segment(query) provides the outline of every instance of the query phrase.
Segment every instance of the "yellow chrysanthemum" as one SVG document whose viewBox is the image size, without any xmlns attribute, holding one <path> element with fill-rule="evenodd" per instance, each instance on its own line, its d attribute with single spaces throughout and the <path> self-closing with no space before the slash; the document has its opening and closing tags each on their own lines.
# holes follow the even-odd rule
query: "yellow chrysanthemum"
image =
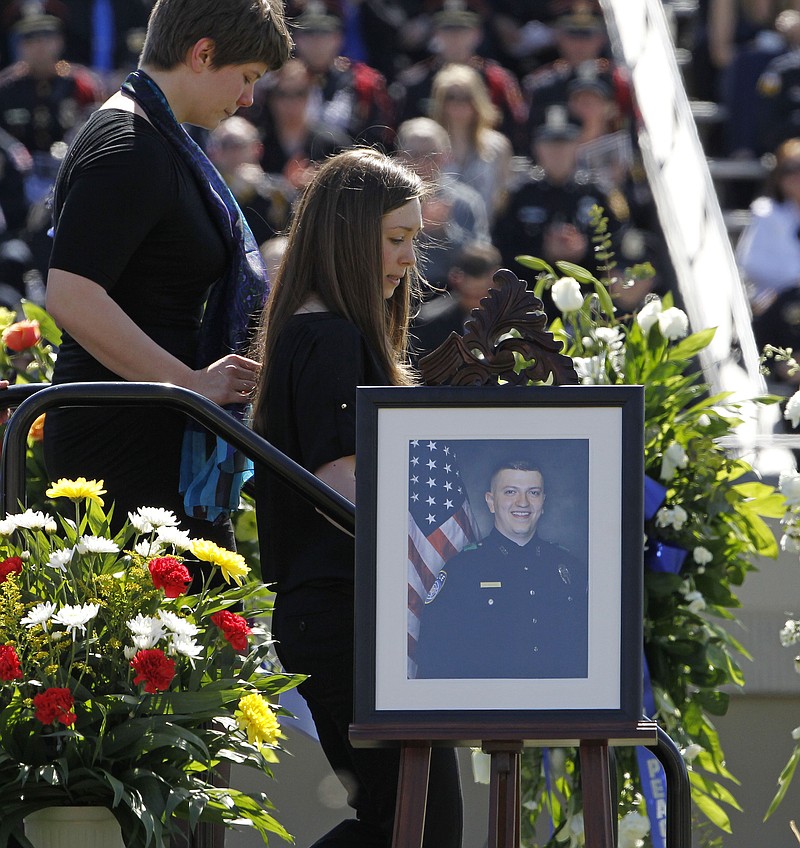
<svg viewBox="0 0 800 848">
<path fill-rule="evenodd" d="M 65 497 L 75 502 L 83 500 L 94 500 L 101 506 L 105 505 L 100 495 L 106 493 L 103 480 L 86 480 L 82 476 L 73 481 L 62 478 L 53 484 L 46 492 L 47 496 L 52 498 Z"/>
<path fill-rule="evenodd" d="M 208 540 L 200 539 L 192 541 L 191 548 L 192 553 L 199 559 L 216 565 L 221 569 L 224 579 L 229 583 L 233 580 L 240 586 L 244 577 L 249 573 L 250 569 L 241 555 L 223 548 Z"/>
<path fill-rule="evenodd" d="M 247 732 L 249 743 L 257 745 L 275 745 L 280 735 L 280 730 L 278 721 L 268 702 L 259 694 L 254 693 L 244 696 L 239 702 L 238 709 L 235 714 L 239 727 Z"/>
</svg>

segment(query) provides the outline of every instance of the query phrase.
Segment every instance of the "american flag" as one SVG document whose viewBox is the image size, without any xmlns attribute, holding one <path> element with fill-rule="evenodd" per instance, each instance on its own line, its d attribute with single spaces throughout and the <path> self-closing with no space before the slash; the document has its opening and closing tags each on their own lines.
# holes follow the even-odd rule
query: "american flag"
<svg viewBox="0 0 800 848">
<path fill-rule="evenodd" d="M 479 532 L 457 464 L 456 452 L 449 442 L 416 439 L 409 441 L 408 628 L 408 678 L 416 677 L 416 665 L 414 658 L 424 601 L 438 574 L 448 559 L 479 538 Z"/>
</svg>

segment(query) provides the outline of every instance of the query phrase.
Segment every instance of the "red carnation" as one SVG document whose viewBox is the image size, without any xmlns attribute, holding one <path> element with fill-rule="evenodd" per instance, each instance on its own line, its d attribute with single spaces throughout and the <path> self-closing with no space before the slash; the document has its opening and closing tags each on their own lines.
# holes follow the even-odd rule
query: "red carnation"
<svg viewBox="0 0 800 848">
<path fill-rule="evenodd" d="M 22 678 L 22 671 L 19 659 L 15 649 L 12 645 L 2 645 L 0 648 L 0 680 L 9 681 Z"/>
<path fill-rule="evenodd" d="M 231 645 L 237 651 L 246 651 L 248 646 L 247 635 L 251 633 L 251 629 L 244 618 L 227 610 L 223 610 L 211 616 L 212 622 L 223 631 L 223 636 Z"/>
<path fill-rule="evenodd" d="M 158 649 L 144 649 L 137 652 L 130 664 L 137 673 L 133 684 L 145 683 L 145 692 L 152 693 L 166 690 L 175 676 L 175 662 Z"/>
<path fill-rule="evenodd" d="M 0 564 L 0 583 L 5 582 L 10 574 L 17 574 L 21 573 L 23 566 L 23 562 L 21 558 L 16 556 L 5 559 Z"/>
<path fill-rule="evenodd" d="M 167 598 L 175 598 L 185 593 L 192 579 L 190 572 L 178 559 L 172 556 L 165 556 L 151 559 L 148 564 L 149 569 L 154 585 L 158 589 L 163 589 Z"/>
<path fill-rule="evenodd" d="M 48 725 L 58 721 L 65 725 L 72 725 L 76 720 L 76 715 L 72 710 L 74 703 L 73 696 L 68 688 L 49 688 L 43 692 L 33 697 L 33 704 L 36 710 L 35 716 L 43 725 Z"/>
</svg>

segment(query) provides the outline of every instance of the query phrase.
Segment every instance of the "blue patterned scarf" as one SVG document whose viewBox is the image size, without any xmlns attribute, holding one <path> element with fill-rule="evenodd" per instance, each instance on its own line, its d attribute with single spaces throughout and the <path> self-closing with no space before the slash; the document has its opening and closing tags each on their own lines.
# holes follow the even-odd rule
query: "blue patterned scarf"
<svg viewBox="0 0 800 848">
<path fill-rule="evenodd" d="M 230 353 L 247 353 L 252 318 L 261 310 L 269 290 L 267 273 L 256 242 L 233 195 L 221 176 L 200 148 L 177 121 L 162 91 L 146 73 L 140 69 L 130 74 L 122 84 L 122 91 L 132 96 L 143 109 L 154 126 L 170 142 L 195 175 L 210 214 L 222 233 L 229 251 L 230 261 L 227 273 L 214 284 L 206 305 L 199 335 L 195 367 L 201 369 Z M 238 507 L 241 487 L 254 471 L 250 460 L 190 418 L 183 439 L 180 473 L 180 487 L 187 515 L 214 521 Z M 249 408 L 246 404 L 226 407 L 239 421 L 245 420 Z"/>
</svg>

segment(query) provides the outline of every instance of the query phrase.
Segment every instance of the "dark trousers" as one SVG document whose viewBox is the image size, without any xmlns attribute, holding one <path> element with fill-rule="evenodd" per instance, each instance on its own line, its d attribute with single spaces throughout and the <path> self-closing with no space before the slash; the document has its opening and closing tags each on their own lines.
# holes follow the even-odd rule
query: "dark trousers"
<svg viewBox="0 0 800 848">
<path fill-rule="evenodd" d="M 353 715 L 353 593 L 315 588 L 297 590 L 278 598 L 273 616 L 273 633 L 279 658 L 286 671 L 310 675 L 299 688 L 310 709 L 323 750 L 332 768 L 348 791 L 348 803 L 355 811 L 355 819 L 345 821 L 315 842 L 313 848 L 389 848 L 392 838 L 399 769 L 399 750 L 395 748 L 354 748 L 349 742 L 348 731 Z M 455 751 L 449 748 L 433 748 L 432 755 L 423 848 L 461 848 L 463 817 L 461 790 Z"/>
</svg>

